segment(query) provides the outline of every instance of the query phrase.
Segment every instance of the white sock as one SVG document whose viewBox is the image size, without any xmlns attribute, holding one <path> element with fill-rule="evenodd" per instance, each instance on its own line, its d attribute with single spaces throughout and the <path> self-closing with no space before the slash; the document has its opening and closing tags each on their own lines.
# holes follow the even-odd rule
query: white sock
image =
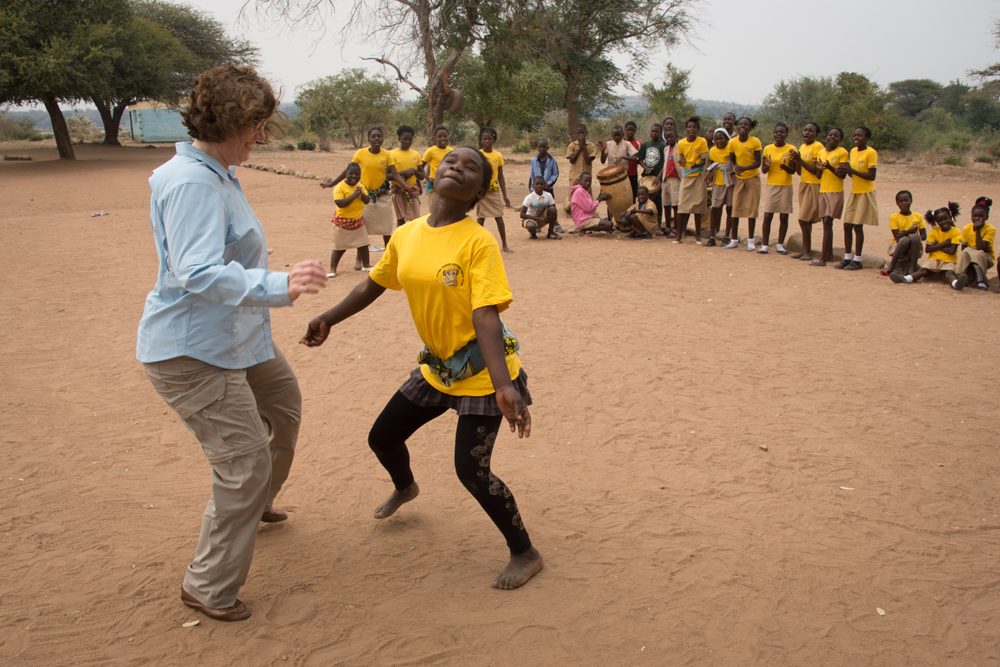
<svg viewBox="0 0 1000 667">
<path fill-rule="evenodd" d="M 776 249 L 782 250 L 784 249 L 784 245 L 782 243 L 778 243 L 776 247 L 778 248 Z"/>
<path fill-rule="evenodd" d="M 913 283 L 914 280 L 912 275 L 908 274 L 903 277 L 903 278 L 906 283 Z"/>
<path fill-rule="evenodd" d="M 853 260 L 856 262 L 860 263 L 862 260 L 862 256 L 860 255 L 853 255 Z"/>
<path fill-rule="evenodd" d="M 842 258 L 846 261 L 851 261 L 853 256 L 851 253 L 845 253 L 844 257 Z"/>
<path fill-rule="evenodd" d="M 957 283 L 958 283 L 957 279 L 951 282 L 951 286 L 954 288 L 957 288 Z"/>
</svg>

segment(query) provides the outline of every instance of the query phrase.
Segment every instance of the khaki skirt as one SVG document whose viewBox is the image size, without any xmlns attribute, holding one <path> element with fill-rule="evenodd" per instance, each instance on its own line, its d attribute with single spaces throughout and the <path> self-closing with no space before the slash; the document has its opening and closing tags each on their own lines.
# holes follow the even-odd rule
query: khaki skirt
<svg viewBox="0 0 1000 667">
<path fill-rule="evenodd" d="M 773 185 L 767 184 L 767 195 L 764 210 L 765 213 L 781 213 L 788 214 L 792 213 L 793 201 L 792 185 L 787 186 Z"/>
<path fill-rule="evenodd" d="M 732 207 L 733 201 L 733 195 L 734 185 L 723 185 L 713 184 L 711 198 L 711 208 L 720 208 L 724 206 Z"/>
<path fill-rule="evenodd" d="M 745 218 L 756 219 L 759 210 L 761 185 L 759 176 L 755 176 L 745 179 L 736 179 L 733 196 L 733 207 L 732 216 L 736 218 Z"/>
<path fill-rule="evenodd" d="M 381 235 L 386 236 L 391 235 L 395 227 L 395 221 L 393 209 L 390 199 L 387 195 L 379 196 L 376 201 L 365 206 L 364 211 L 364 216 L 368 235 Z"/>
<path fill-rule="evenodd" d="M 401 192 L 395 192 L 392 196 L 392 202 L 396 220 L 410 221 L 420 216 L 420 199 Z"/>
<path fill-rule="evenodd" d="M 800 182 L 798 194 L 799 204 L 799 212 L 798 219 L 805 222 L 815 222 L 820 219 L 819 188 L 819 184 L 804 183 Z"/>
<path fill-rule="evenodd" d="M 477 218 L 497 218 L 502 217 L 504 212 L 502 195 L 499 190 L 490 190 L 477 205 Z"/>
<path fill-rule="evenodd" d="M 369 233 L 362 218 L 362 224 L 356 228 L 352 229 L 347 229 L 337 225 L 335 221 L 332 225 L 332 232 L 333 250 L 347 250 L 367 246 Z"/>
<path fill-rule="evenodd" d="M 878 226 L 878 210 L 875 192 L 869 192 L 865 193 L 851 193 L 848 197 L 844 217 L 844 223 L 848 224 Z"/>
<path fill-rule="evenodd" d="M 837 192 L 821 192 L 819 196 L 820 198 L 820 218 L 826 218 L 839 219 L 843 216 L 844 196 L 842 191 Z"/>
<path fill-rule="evenodd" d="M 680 202 L 681 179 L 677 178 L 670 178 L 662 181 L 661 188 L 661 204 L 664 206 L 678 207 Z"/>
<path fill-rule="evenodd" d="M 703 214 L 707 213 L 707 206 L 705 180 L 705 175 L 702 173 L 692 177 L 681 178 L 678 207 L 678 213 L 689 214 Z"/>
</svg>

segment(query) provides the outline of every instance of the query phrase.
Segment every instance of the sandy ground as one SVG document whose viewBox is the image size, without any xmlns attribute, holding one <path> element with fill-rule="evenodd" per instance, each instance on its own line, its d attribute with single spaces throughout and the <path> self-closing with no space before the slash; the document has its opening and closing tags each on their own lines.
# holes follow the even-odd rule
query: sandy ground
<svg viewBox="0 0 1000 667">
<path fill-rule="evenodd" d="M 493 465 L 511 486 L 547 569 L 521 590 L 501 593 L 488 586 L 505 559 L 502 539 L 453 476 L 450 415 L 425 428 L 410 442 L 422 497 L 383 523 L 370 516 L 390 485 L 366 444 L 366 429 L 410 369 L 418 346 L 402 296 L 393 293 L 342 327 L 317 351 L 295 344 L 308 319 L 364 279 L 348 269 L 319 296 L 273 312 L 275 337 L 297 371 L 305 398 L 298 458 L 281 500 L 291 521 L 261 529 L 253 569 L 241 596 L 255 612 L 246 623 L 180 626 L 198 617 L 177 599 L 181 575 L 194 547 L 210 474 L 196 441 L 158 399 L 134 358 L 135 327 L 156 270 L 148 223 L 148 175 L 172 150 L 79 148 L 79 162 L 56 162 L 52 148 L 4 146 L 4 152 L 34 155 L 33 163 L 0 162 L 0 306 L 5 314 L 0 420 L 3 493 L 0 662 L 11 665 L 164 664 L 825 664 L 1000 665 L 1000 458 L 996 450 L 999 294 L 955 293 L 941 285 L 896 286 L 876 273 L 810 268 L 780 256 L 598 237 L 529 242 L 508 211 L 514 254 L 505 258 L 516 302 L 504 319 L 519 335 L 535 401 L 532 439 L 500 436 Z M 244 188 L 269 233 L 273 268 L 328 254 L 330 195 L 311 180 L 243 170 Z M 957 198 L 966 211 L 977 194 L 1000 195 L 1000 179 L 993 170 L 880 166 L 879 197 L 886 221 L 896 189 L 912 188 L 919 211 Z M 335 155 L 264 153 L 252 159 L 335 175 L 349 153 Z M 869 250 L 881 253 L 890 235 L 885 222 L 868 240 Z M 511 192 L 523 192 L 526 166 L 510 164 Z"/>
</svg>

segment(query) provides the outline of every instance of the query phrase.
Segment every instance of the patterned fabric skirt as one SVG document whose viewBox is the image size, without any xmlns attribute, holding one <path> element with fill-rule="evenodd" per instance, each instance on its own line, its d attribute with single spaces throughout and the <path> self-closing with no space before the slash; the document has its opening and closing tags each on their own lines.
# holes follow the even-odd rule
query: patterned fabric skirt
<svg viewBox="0 0 1000 667">
<path fill-rule="evenodd" d="M 442 407 L 454 409 L 460 415 L 495 416 L 501 416 L 502 414 L 496 402 L 495 393 L 482 396 L 457 396 L 446 394 L 437 390 L 425 380 L 419 367 L 411 372 L 410 376 L 399 389 L 406 398 L 415 404 L 423 407 Z M 513 381 L 513 385 L 527 405 L 532 405 L 532 400 L 527 384 L 527 375 L 522 368 L 518 375 Z"/>
<path fill-rule="evenodd" d="M 345 219 L 338 216 L 334 215 L 332 219 L 332 232 L 333 250 L 348 250 L 356 248 L 364 247 L 368 245 L 368 232 L 366 227 L 364 218 L 354 219 Z M 355 227 L 354 224 L 360 220 L 360 225 Z"/>
</svg>

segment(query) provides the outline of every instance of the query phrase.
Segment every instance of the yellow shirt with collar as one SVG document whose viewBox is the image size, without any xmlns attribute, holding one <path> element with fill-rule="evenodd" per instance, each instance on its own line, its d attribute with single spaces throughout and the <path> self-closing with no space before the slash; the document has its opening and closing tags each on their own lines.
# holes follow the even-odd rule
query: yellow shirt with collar
<svg viewBox="0 0 1000 667">
<path fill-rule="evenodd" d="M 801 162 L 809 165 L 815 168 L 820 155 L 824 148 L 822 143 L 814 140 L 811 144 L 802 143 L 798 150 Z M 800 175 L 800 183 L 813 184 L 819 184 L 821 179 L 802 167 Z"/>
<path fill-rule="evenodd" d="M 767 184 L 774 186 L 792 186 L 792 173 L 786 171 L 781 168 L 781 164 L 789 165 L 791 152 L 795 148 L 791 145 L 787 143 L 780 147 L 775 144 L 769 144 L 763 150 L 763 157 L 769 158 L 771 162 L 767 175 Z"/>
</svg>

